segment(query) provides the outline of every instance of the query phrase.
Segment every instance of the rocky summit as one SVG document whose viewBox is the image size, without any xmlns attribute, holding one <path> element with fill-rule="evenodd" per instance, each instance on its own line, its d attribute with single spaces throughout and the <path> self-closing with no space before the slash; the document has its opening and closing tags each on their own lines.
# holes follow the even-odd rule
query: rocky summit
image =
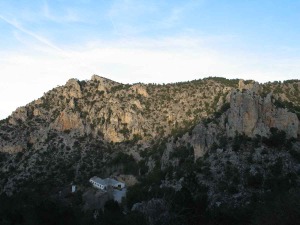
<svg viewBox="0 0 300 225">
<path fill-rule="evenodd" d="M 10 215 L 3 213 L 14 209 L 17 217 L 24 221 L 28 221 L 27 215 L 40 218 L 36 209 L 47 210 L 52 207 L 52 214 L 66 212 L 71 219 L 80 216 L 73 224 L 86 224 L 87 222 L 97 224 L 292 224 L 300 218 L 299 197 L 300 183 L 300 80 L 291 80 L 280 82 L 270 82 L 262 84 L 251 80 L 228 79 L 217 77 L 210 77 L 194 81 L 165 84 L 122 84 L 93 74 L 91 80 L 81 81 L 72 78 L 63 86 L 56 87 L 25 106 L 18 108 L 7 118 L 0 122 L 0 219 L 3 224 L 11 219 Z M 95 203 L 100 193 L 91 190 L 89 179 L 93 176 L 122 178 L 128 187 L 127 193 L 121 204 L 107 200 L 101 204 Z M 63 194 L 74 185 L 78 188 L 75 193 Z M 32 196 L 36 201 L 32 202 L 24 196 Z M 13 204 L 17 201 L 22 203 L 16 209 Z M 85 195 L 94 201 L 90 204 Z"/>
</svg>

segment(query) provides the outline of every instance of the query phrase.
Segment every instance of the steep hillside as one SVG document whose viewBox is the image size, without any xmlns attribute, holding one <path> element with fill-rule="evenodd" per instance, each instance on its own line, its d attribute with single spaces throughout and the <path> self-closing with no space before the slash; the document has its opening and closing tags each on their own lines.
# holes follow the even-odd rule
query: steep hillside
<svg viewBox="0 0 300 225">
<path fill-rule="evenodd" d="M 129 189 L 125 204 L 128 211 L 132 208 L 141 213 L 148 223 L 193 224 L 218 220 L 223 217 L 238 224 L 243 216 L 236 218 L 229 213 L 232 209 L 244 208 L 249 214 L 256 215 L 258 221 L 265 219 L 254 210 L 268 203 L 267 195 L 271 193 L 288 193 L 289 197 L 299 189 L 300 155 L 300 81 L 296 80 L 260 84 L 254 81 L 232 80 L 214 77 L 187 82 L 160 85 L 156 84 L 121 84 L 99 76 L 94 75 L 91 80 L 86 81 L 70 80 L 63 86 L 52 89 L 39 99 L 19 108 L 8 118 L 0 122 L 0 193 L 15 196 L 25 191 L 30 193 L 34 191 L 46 198 L 51 198 L 72 183 L 79 185 L 83 193 L 89 186 L 88 179 L 95 175 L 102 177 L 121 174 L 130 174 L 136 177 L 139 183 Z M 159 217 L 155 218 L 148 213 L 153 205 L 160 205 L 165 214 L 161 217 L 162 212 L 154 213 Z M 184 203 L 177 202 L 173 199 L 187 199 Z M 79 201 L 76 205 L 80 208 L 83 203 Z M 197 216 L 190 219 L 192 213 Z M 184 211 L 185 206 L 191 210 Z"/>
<path fill-rule="evenodd" d="M 94 170 L 103 170 L 103 165 L 112 152 L 122 149 L 126 152 L 127 147 L 132 149 L 132 144 L 137 151 L 139 145 L 146 146 L 159 138 L 165 138 L 180 131 L 191 128 L 202 118 L 214 112 L 226 101 L 226 97 L 232 88 L 237 85 L 237 81 L 228 81 L 220 79 L 223 83 L 213 79 L 208 79 L 184 83 L 161 85 L 146 85 L 142 84 L 128 85 L 121 84 L 98 76 L 94 76 L 88 81 L 69 80 L 65 86 L 55 88 L 47 93 L 41 98 L 25 106 L 18 109 L 7 119 L 1 122 L 1 138 L 0 142 L 1 152 L 10 154 L 3 154 L 3 157 L 11 158 L 3 165 L 2 174 L 9 174 L 10 179 L 1 184 L 5 191 L 13 190 L 14 186 L 19 182 L 34 176 L 35 172 L 39 177 L 54 176 L 48 173 L 56 172 L 55 168 L 66 167 L 67 178 L 61 177 L 65 181 L 81 180 L 81 174 L 86 173 L 82 179 L 87 180 Z M 47 169 L 43 165 L 49 165 Z"/>
</svg>

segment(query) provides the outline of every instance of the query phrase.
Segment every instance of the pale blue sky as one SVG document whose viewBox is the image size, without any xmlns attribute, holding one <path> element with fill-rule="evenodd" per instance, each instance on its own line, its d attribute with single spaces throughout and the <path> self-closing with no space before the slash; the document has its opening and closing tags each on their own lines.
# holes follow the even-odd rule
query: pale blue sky
<svg viewBox="0 0 300 225">
<path fill-rule="evenodd" d="M 70 1 L 64 0 L 0 0 L 0 73 L 1 77 L 0 90 L 0 119 L 9 115 L 16 107 L 27 104 L 55 86 L 64 84 L 69 78 L 88 79 L 95 73 L 120 82 L 128 83 L 141 82 L 175 82 L 202 78 L 208 76 L 223 76 L 229 78 L 253 79 L 263 82 L 271 80 L 300 79 L 300 1 L 292 0 L 281 1 L 229 0 L 154 0 L 150 1 L 136 0 L 74 0 Z"/>
</svg>

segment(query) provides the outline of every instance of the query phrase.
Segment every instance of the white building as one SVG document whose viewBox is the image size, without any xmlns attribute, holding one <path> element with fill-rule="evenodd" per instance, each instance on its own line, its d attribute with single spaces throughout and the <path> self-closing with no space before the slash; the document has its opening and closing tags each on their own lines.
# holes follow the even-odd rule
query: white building
<svg viewBox="0 0 300 225">
<path fill-rule="evenodd" d="M 108 178 L 102 179 L 96 176 L 93 177 L 89 179 L 90 183 L 92 183 L 94 187 L 99 189 L 107 191 L 106 190 L 109 188 L 118 189 L 122 190 L 121 189 L 125 188 L 125 184 L 114 179 L 110 178 Z"/>
<path fill-rule="evenodd" d="M 111 197 L 116 201 L 120 203 L 121 203 L 123 198 L 127 196 L 126 195 L 127 190 L 125 186 L 125 183 L 121 182 L 118 181 L 112 178 L 108 178 L 102 179 L 98 177 L 95 176 L 89 179 L 90 183 L 92 183 L 94 187 L 103 190 L 104 192 L 111 191 L 109 192 L 113 195 Z"/>
<path fill-rule="evenodd" d="M 94 176 L 95 177 L 90 178 L 89 182 L 93 184 L 94 187 L 102 190 L 107 190 L 107 185 L 105 181 L 105 180 L 102 179 L 98 177 Z"/>
</svg>

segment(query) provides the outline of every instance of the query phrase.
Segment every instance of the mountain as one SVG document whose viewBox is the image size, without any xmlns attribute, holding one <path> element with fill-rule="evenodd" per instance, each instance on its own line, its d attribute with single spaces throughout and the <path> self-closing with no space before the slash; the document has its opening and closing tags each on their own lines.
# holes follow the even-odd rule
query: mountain
<svg viewBox="0 0 300 225">
<path fill-rule="evenodd" d="M 17 110 L 5 120 L 0 121 L 0 192 L 2 196 L 2 202 L 15 200 L 22 196 L 23 203 L 28 205 L 28 200 L 23 194 L 56 202 L 58 209 L 62 205 L 72 212 L 83 207 L 86 203 L 82 197 L 90 187 L 88 181 L 93 176 L 106 177 L 114 175 L 134 176 L 137 182 L 128 189 L 127 197 L 122 206 L 127 213 L 126 219 L 120 219 L 118 224 L 139 222 L 143 221 L 147 224 L 220 224 L 293 224 L 300 216 L 300 210 L 289 210 L 299 205 L 300 143 L 300 80 L 293 80 L 260 84 L 251 80 L 230 80 L 218 77 L 211 77 L 199 80 L 169 84 L 123 84 L 95 75 L 90 80 L 82 81 L 71 79 L 64 85 L 53 89 L 40 98 Z M 78 185 L 80 191 L 69 200 L 57 198 L 57 194 L 72 183 Z M 115 213 L 108 205 L 100 221 L 92 220 L 101 224 L 112 224 L 106 217 L 109 213 Z M 18 212 L 25 222 L 23 207 Z M 283 206 L 288 210 L 284 213 L 277 213 Z M 10 208 L 4 206 L 0 210 L 0 214 Z M 82 217 L 92 218 L 86 211 Z M 11 219 L 5 214 L 7 222 Z"/>
</svg>

